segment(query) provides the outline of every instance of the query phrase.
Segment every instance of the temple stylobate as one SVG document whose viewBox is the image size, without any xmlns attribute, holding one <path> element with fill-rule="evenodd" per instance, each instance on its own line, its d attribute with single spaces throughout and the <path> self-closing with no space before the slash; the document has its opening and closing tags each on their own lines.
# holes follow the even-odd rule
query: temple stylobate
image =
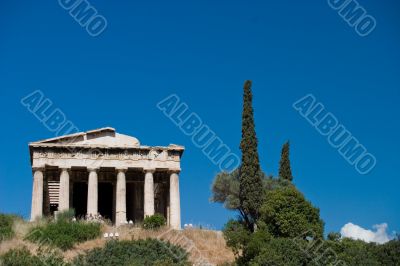
<svg viewBox="0 0 400 266">
<path fill-rule="evenodd" d="M 31 221 L 44 216 L 53 215 L 57 212 L 73 208 L 77 217 L 101 216 L 110 220 L 118 226 L 128 221 L 141 222 L 144 217 L 158 213 L 164 215 L 169 226 L 175 229 L 180 229 L 180 198 L 179 185 L 180 161 L 184 150 L 183 146 L 175 145 L 150 147 L 141 145 L 137 138 L 117 133 L 113 128 L 108 127 L 95 130 L 73 134 L 35 142 L 29 144 L 33 176 L 33 184 Z"/>
</svg>

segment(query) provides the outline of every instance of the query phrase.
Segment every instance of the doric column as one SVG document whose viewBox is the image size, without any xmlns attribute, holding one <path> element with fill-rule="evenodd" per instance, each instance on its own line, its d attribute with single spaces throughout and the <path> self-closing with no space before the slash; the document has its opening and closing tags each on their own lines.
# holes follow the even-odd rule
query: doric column
<svg viewBox="0 0 400 266">
<path fill-rule="evenodd" d="M 169 195 L 170 201 L 170 227 L 177 230 L 181 229 L 180 199 L 179 184 L 179 171 L 177 170 L 172 170 L 170 176 L 170 197 Z"/>
<path fill-rule="evenodd" d="M 117 173 L 116 195 L 116 226 L 123 224 L 127 221 L 126 210 L 126 179 L 125 172 L 128 170 L 125 168 L 118 168 L 116 169 Z"/>
<path fill-rule="evenodd" d="M 88 182 L 88 188 L 87 209 L 87 214 L 97 215 L 98 213 L 98 175 L 97 173 L 98 169 L 94 168 L 88 168 L 89 173 Z"/>
<path fill-rule="evenodd" d="M 35 221 L 37 218 L 41 218 L 43 215 L 43 191 L 44 167 L 33 167 L 33 187 L 32 196 L 31 217 L 31 221 Z"/>
<path fill-rule="evenodd" d="M 60 181 L 59 201 L 59 206 L 58 210 L 61 211 L 68 210 L 69 208 L 69 198 L 70 192 L 69 194 L 70 185 L 69 168 L 61 168 Z"/>
<path fill-rule="evenodd" d="M 155 210 L 154 203 L 154 181 L 153 174 L 155 171 L 155 169 L 145 169 L 144 191 L 144 217 L 154 215 Z"/>
</svg>

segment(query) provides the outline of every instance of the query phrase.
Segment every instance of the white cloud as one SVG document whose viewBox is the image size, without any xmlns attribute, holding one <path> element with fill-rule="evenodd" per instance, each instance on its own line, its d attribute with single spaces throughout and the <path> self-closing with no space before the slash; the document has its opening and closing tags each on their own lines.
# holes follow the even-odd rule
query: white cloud
<svg viewBox="0 0 400 266">
<path fill-rule="evenodd" d="M 375 232 L 371 230 L 365 229 L 359 226 L 352 223 L 347 223 L 342 227 L 340 232 L 343 238 L 344 237 L 355 239 L 362 240 L 369 243 L 369 242 L 373 242 L 381 244 L 388 242 L 391 238 L 390 237 L 387 233 L 386 231 L 388 227 L 389 226 L 385 223 L 375 225 L 372 227 L 376 230 Z"/>
</svg>

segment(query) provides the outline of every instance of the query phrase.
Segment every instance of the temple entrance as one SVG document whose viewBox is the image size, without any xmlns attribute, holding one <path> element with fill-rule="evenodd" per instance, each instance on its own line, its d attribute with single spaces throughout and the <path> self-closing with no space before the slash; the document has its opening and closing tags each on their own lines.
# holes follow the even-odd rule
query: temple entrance
<svg viewBox="0 0 400 266">
<path fill-rule="evenodd" d="M 108 219 L 114 222 L 113 211 L 113 207 L 114 191 L 112 183 L 101 183 L 101 181 L 98 185 L 98 212 L 104 217 L 102 218 Z"/>
<path fill-rule="evenodd" d="M 128 221 L 132 221 L 136 223 L 143 221 L 144 211 L 144 186 L 143 182 L 131 182 L 126 184 L 126 197 L 127 215 L 127 219 Z"/>
<path fill-rule="evenodd" d="M 167 219 L 168 219 L 167 215 L 168 211 L 167 212 L 168 206 L 169 187 L 165 184 L 161 183 L 156 183 L 154 184 L 155 194 L 155 213 L 161 214 L 162 215 Z"/>
<path fill-rule="evenodd" d="M 77 218 L 80 218 L 84 219 L 87 212 L 87 198 L 88 186 L 86 182 L 74 182 L 73 187 L 73 207 L 75 210 L 75 214 Z"/>
</svg>

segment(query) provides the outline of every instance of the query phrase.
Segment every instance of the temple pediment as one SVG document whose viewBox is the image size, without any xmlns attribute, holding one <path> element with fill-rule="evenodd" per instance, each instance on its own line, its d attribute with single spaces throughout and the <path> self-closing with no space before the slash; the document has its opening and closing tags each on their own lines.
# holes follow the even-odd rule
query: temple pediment
<svg viewBox="0 0 400 266">
<path fill-rule="evenodd" d="M 138 139 L 134 137 L 122 134 L 117 133 L 114 128 L 108 127 L 94 130 L 72 134 L 54 138 L 47 139 L 30 143 L 34 146 L 43 144 L 68 145 L 86 146 L 107 147 L 139 147 L 140 143 Z"/>
</svg>

